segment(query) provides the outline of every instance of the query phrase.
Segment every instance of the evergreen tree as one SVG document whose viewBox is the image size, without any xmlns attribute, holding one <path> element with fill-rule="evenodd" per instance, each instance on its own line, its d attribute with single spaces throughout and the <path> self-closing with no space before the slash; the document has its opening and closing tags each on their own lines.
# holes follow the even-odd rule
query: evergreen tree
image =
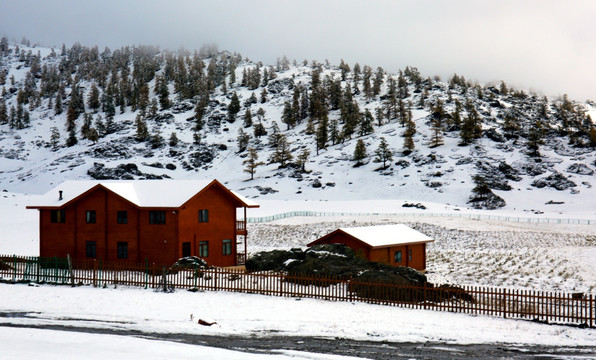
<svg viewBox="0 0 596 360">
<path fill-rule="evenodd" d="M 287 125 L 287 130 L 294 127 L 295 123 L 295 119 L 294 112 L 291 105 L 288 101 L 285 101 L 281 119 L 281 121 Z"/>
<path fill-rule="evenodd" d="M 257 138 L 261 138 L 259 137 L 263 136 L 267 135 L 267 132 L 264 126 L 260 120 L 258 123 L 256 123 L 253 129 L 254 135 Z"/>
<path fill-rule="evenodd" d="M 318 154 L 320 149 L 325 149 L 326 147 L 328 135 L 328 120 L 326 116 L 321 119 L 320 119 L 319 123 L 317 127 L 316 134 L 317 156 Z"/>
<path fill-rule="evenodd" d="M 94 128 L 93 127 L 89 130 L 87 138 L 94 144 L 95 144 L 98 142 L 99 136 L 98 131 Z"/>
<path fill-rule="evenodd" d="M 263 103 L 265 103 L 267 100 L 267 92 L 266 88 L 263 88 L 261 92 L 260 98 L 260 102 Z"/>
<path fill-rule="evenodd" d="M 253 122 L 252 121 L 252 116 L 251 112 L 249 108 L 247 108 L 243 117 L 244 123 L 244 127 L 247 128 L 251 126 L 252 126 Z"/>
<path fill-rule="evenodd" d="M 519 122 L 512 112 L 506 113 L 502 124 L 502 128 L 504 136 L 508 139 L 517 138 L 520 130 Z"/>
<path fill-rule="evenodd" d="M 92 124 L 92 115 L 88 113 L 85 113 L 83 117 L 84 121 L 82 126 L 81 127 L 80 131 L 83 138 L 88 139 L 90 128 L 91 130 Z"/>
<path fill-rule="evenodd" d="M 356 162 L 355 166 L 359 166 L 362 165 L 362 160 L 364 160 L 365 159 L 367 155 L 366 148 L 364 141 L 362 139 L 358 139 L 356 143 L 356 144 L 353 155 L 353 160 L 356 161 Z"/>
<path fill-rule="evenodd" d="M 6 104 L 3 98 L 0 98 L 0 125 L 7 124 L 9 121 L 8 113 L 7 109 Z"/>
<path fill-rule="evenodd" d="M 478 113 L 475 108 L 472 102 L 468 100 L 466 106 L 467 114 L 463 122 L 460 133 L 460 145 L 467 145 L 471 143 L 482 136 L 482 130 L 480 122 L 480 118 Z"/>
<path fill-rule="evenodd" d="M 428 147 L 432 148 L 440 146 L 444 144 L 443 137 L 443 128 L 439 119 L 438 118 L 434 118 L 431 123 L 431 130 L 432 134 L 429 143 Z"/>
<path fill-rule="evenodd" d="M 96 83 L 93 83 L 90 90 L 87 101 L 88 106 L 91 110 L 96 111 L 100 108 L 100 101 L 99 90 L 95 84 Z"/>
<path fill-rule="evenodd" d="M 66 141 L 66 146 L 71 147 L 77 144 L 78 142 L 77 138 L 76 137 L 75 127 L 72 127 L 70 131 L 69 129 L 69 135 Z"/>
<path fill-rule="evenodd" d="M 98 137 L 102 137 L 106 135 L 107 134 L 106 125 L 101 116 L 102 115 L 98 115 L 95 122 L 95 127 L 97 131 L 98 135 Z"/>
<path fill-rule="evenodd" d="M 361 118 L 359 133 L 360 136 L 364 136 L 373 133 L 374 131 L 373 125 L 374 119 L 371 113 L 368 109 L 366 109 L 364 114 Z"/>
<path fill-rule="evenodd" d="M 278 140 L 277 145 L 270 157 L 269 160 L 272 163 L 279 163 L 279 168 L 284 168 L 287 164 L 293 157 L 290 150 L 290 143 L 283 134 L 280 134 Z"/>
<path fill-rule="evenodd" d="M 228 111 L 228 120 L 231 124 L 232 123 L 236 120 L 237 115 L 240 110 L 240 104 L 239 99 L 236 92 L 233 92 L 230 102 L 227 109 Z"/>
<path fill-rule="evenodd" d="M 268 138 L 268 142 L 270 147 L 272 148 L 276 148 L 278 147 L 280 138 L 284 135 L 281 133 L 277 124 L 278 123 L 274 121 L 272 124 L 271 128 L 271 132 Z"/>
<path fill-rule="evenodd" d="M 149 137 L 149 133 L 147 125 L 145 121 L 145 120 L 141 114 L 137 114 L 135 121 L 136 131 L 136 138 L 139 142 L 147 140 Z"/>
<path fill-rule="evenodd" d="M 172 132 L 169 139 L 169 143 L 170 147 L 174 147 L 178 145 L 179 141 L 178 136 L 177 138 L 176 132 Z"/>
<path fill-rule="evenodd" d="M 238 152 L 240 153 L 245 151 L 246 150 L 250 140 L 250 135 L 244 132 L 242 128 L 240 128 L 238 132 L 237 142 L 238 148 Z"/>
<path fill-rule="evenodd" d="M 252 148 L 248 148 L 248 158 L 243 161 L 243 165 L 245 165 L 246 166 L 243 171 L 249 173 L 252 177 L 249 179 L 253 180 L 254 179 L 254 175 L 258 166 L 264 165 L 264 162 L 259 162 L 258 159 L 258 155 L 257 150 L 251 147 Z"/>
<path fill-rule="evenodd" d="M 153 132 L 149 137 L 149 142 L 151 145 L 151 149 L 156 149 L 160 148 L 164 146 L 164 139 L 161 134 L 158 128 L 156 126 L 153 130 Z"/>
<path fill-rule="evenodd" d="M 308 149 L 304 149 L 298 154 L 296 163 L 300 169 L 301 172 L 306 172 L 305 166 L 308 161 L 308 159 L 310 155 L 310 151 Z"/>
<path fill-rule="evenodd" d="M 52 127 L 50 130 L 51 135 L 50 138 L 50 145 L 52 149 L 52 151 L 54 151 L 58 150 L 59 146 L 60 137 L 60 133 L 57 127 Z"/>
<path fill-rule="evenodd" d="M 338 120 L 334 119 L 330 121 L 329 130 L 329 139 L 331 142 L 333 146 L 337 144 L 341 141 L 341 137 Z"/>
<path fill-rule="evenodd" d="M 62 101 L 62 97 L 59 92 L 56 97 L 54 107 L 54 111 L 55 115 L 60 115 L 63 111 Z"/>
<path fill-rule="evenodd" d="M 540 145 L 543 144 L 544 128 L 540 120 L 534 120 L 531 124 L 528 134 L 528 147 L 530 151 L 530 156 L 540 156 L 539 149 Z"/>
<path fill-rule="evenodd" d="M 381 141 L 375 153 L 376 156 L 374 160 L 376 162 L 382 162 L 383 164 L 383 170 L 387 167 L 386 163 L 392 161 L 393 157 L 393 154 L 389 147 L 389 145 L 384 137 L 379 138 Z"/>
</svg>

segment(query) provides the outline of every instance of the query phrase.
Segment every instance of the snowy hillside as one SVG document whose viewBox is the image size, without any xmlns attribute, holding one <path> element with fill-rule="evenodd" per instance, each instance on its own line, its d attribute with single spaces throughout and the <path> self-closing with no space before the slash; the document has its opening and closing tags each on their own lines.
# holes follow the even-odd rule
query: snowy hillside
<svg viewBox="0 0 596 360">
<path fill-rule="evenodd" d="M 112 178 L 216 178 L 251 198 L 293 200 L 346 200 L 393 199 L 428 201 L 456 206 L 524 211 L 529 214 L 581 212 L 595 216 L 596 131 L 592 119 L 596 113 L 595 103 L 578 103 L 563 97 L 555 100 L 509 88 L 503 83 L 492 86 L 473 84 L 460 75 L 442 81 L 421 75 L 416 68 L 408 68 L 399 74 L 387 74 L 381 69 L 364 65 L 297 63 L 281 59 L 273 66 L 254 63 L 238 55 L 207 48 L 193 53 L 181 50 L 177 54 L 145 46 L 102 51 L 76 44 L 70 49 L 32 48 L 3 41 L 0 47 L 0 188 L 11 192 L 42 193 L 66 179 Z M 250 149 L 254 149 L 254 180 L 247 171 Z M 362 140 L 365 152 L 355 155 L 356 144 Z M 378 147 L 385 139 L 387 146 L 384 152 Z"/>
</svg>

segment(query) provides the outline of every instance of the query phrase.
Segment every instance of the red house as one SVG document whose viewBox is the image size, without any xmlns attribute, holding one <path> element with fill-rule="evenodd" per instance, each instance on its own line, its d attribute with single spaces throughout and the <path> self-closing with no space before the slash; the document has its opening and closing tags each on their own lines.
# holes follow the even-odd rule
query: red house
<svg viewBox="0 0 596 360">
<path fill-rule="evenodd" d="M 69 254 L 77 258 L 100 258 L 105 260 L 142 261 L 148 260 L 160 264 L 170 264 L 185 256 L 198 256 L 206 260 L 209 265 L 228 266 L 243 264 L 246 257 L 246 208 L 255 208 L 259 205 L 228 189 L 217 181 L 134 180 L 130 181 L 66 181 L 45 195 L 38 204 L 26 208 L 39 210 L 40 257 L 65 257 Z M 245 216 L 239 220 L 236 215 L 241 208 Z"/>
<path fill-rule="evenodd" d="M 351 248 L 358 254 L 369 260 L 395 266 L 407 266 L 423 272 L 426 268 L 426 244 L 435 240 L 403 224 L 396 224 L 394 225 L 386 225 L 348 228 L 341 228 L 308 244 L 309 247 L 318 244 L 343 244 Z"/>
</svg>

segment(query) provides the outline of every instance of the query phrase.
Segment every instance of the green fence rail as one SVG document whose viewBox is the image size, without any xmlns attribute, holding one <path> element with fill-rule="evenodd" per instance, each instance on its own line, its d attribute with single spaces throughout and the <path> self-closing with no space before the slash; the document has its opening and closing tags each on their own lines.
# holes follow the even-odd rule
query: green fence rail
<svg viewBox="0 0 596 360">
<path fill-rule="evenodd" d="M 590 225 L 596 225 L 596 220 L 592 219 L 577 219 L 555 218 L 527 217 L 504 216 L 498 215 L 455 213 L 434 213 L 420 212 L 398 213 L 370 212 L 330 212 L 308 211 L 291 211 L 269 216 L 257 217 L 248 217 L 246 222 L 253 223 L 264 223 L 294 217 L 332 217 L 355 216 L 381 216 L 426 217 L 444 217 L 483 220 L 491 220 L 524 223 L 538 223 L 561 224 Z"/>
</svg>

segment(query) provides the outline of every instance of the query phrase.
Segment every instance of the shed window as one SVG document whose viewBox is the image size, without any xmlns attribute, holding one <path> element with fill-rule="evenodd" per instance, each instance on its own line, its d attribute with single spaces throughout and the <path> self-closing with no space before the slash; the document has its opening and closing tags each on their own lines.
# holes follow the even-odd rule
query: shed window
<svg viewBox="0 0 596 360">
<path fill-rule="evenodd" d="M 128 220 L 127 211 L 117 211 L 117 223 L 120 224 L 127 224 L 128 222 Z"/>
<path fill-rule="evenodd" d="M 150 211 L 149 214 L 149 223 L 152 224 L 165 224 L 166 220 L 165 211 Z"/>
<path fill-rule="evenodd" d="M 65 210 L 51 210 L 50 213 L 50 218 L 51 223 L 65 223 Z"/>
<path fill-rule="evenodd" d="M 198 221 L 202 223 L 204 222 L 208 222 L 209 220 L 209 213 L 208 209 L 202 209 L 198 211 Z"/>
<path fill-rule="evenodd" d="M 126 242 L 118 242 L 117 245 L 117 257 L 120 259 L 127 259 L 128 257 L 128 243 Z"/>
<path fill-rule="evenodd" d="M 200 241 L 199 244 L 199 257 L 204 258 L 204 257 L 208 257 L 209 253 L 209 242 L 207 241 Z"/>
<path fill-rule="evenodd" d="M 86 244 L 86 257 L 91 258 L 96 258 L 96 242 L 94 241 L 87 241 Z"/>
<path fill-rule="evenodd" d="M 399 251 L 395 251 L 394 256 L 394 262 L 397 263 L 401 263 L 402 261 L 402 252 L 400 249 Z"/>
<path fill-rule="evenodd" d="M 86 213 L 86 223 L 91 224 L 95 224 L 96 222 L 96 211 L 94 210 L 87 210 Z"/>
<path fill-rule="evenodd" d="M 223 255 L 231 255 L 232 253 L 232 240 L 228 239 L 224 239 L 223 242 Z"/>
<path fill-rule="evenodd" d="M 187 257 L 191 256 L 191 243 L 189 242 L 183 242 L 182 245 L 182 257 Z"/>
<path fill-rule="evenodd" d="M 412 249 L 408 249 L 408 261 L 411 262 L 412 260 Z"/>
</svg>

